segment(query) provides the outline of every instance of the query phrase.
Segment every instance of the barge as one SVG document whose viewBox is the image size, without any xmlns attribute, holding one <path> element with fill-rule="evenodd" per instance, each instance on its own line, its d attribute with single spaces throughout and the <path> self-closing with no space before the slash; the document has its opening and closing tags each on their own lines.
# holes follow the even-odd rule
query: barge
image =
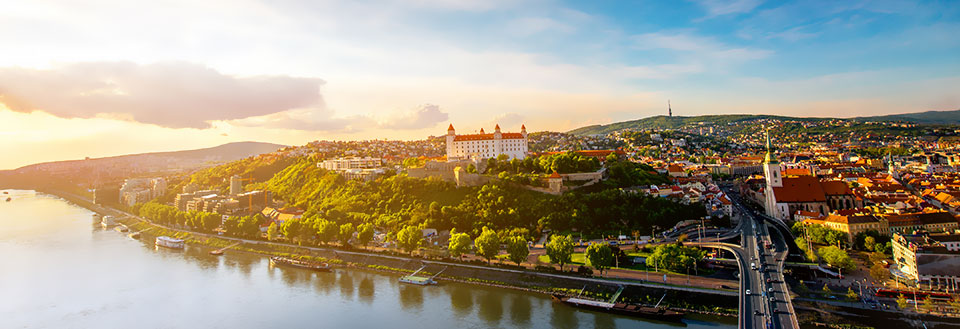
<svg viewBox="0 0 960 329">
<path fill-rule="evenodd" d="M 322 271 L 326 272 L 331 270 L 331 267 L 326 263 L 313 262 L 289 258 L 283 257 L 279 257 L 275 256 L 270 258 L 270 264 L 273 266 L 281 266 L 299 268 L 312 270 L 317 271 Z"/>
<path fill-rule="evenodd" d="M 571 297 L 555 294 L 551 295 L 553 300 L 559 302 L 578 308 L 601 312 L 663 321 L 676 322 L 682 322 L 684 313 L 658 307 L 663 298 L 655 306 L 651 307 L 634 304 L 622 303 L 615 302 L 623 290 L 622 286 L 609 302 L 593 300 L 576 297 Z"/>
</svg>

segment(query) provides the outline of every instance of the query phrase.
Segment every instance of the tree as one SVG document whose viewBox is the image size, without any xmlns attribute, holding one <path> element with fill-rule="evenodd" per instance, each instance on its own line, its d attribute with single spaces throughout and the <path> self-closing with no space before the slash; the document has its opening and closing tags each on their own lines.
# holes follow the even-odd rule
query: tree
<svg viewBox="0 0 960 329">
<path fill-rule="evenodd" d="M 519 266 L 526 259 L 529 254 L 529 251 L 527 241 L 523 237 L 518 235 L 515 235 L 508 238 L 506 242 L 507 246 L 507 250 L 510 260 L 514 262 Z"/>
<path fill-rule="evenodd" d="M 669 244 L 665 245 L 660 245 L 655 248 L 653 253 L 647 259 L 647 263 L 676 272 L 681 272 L 693 266 L 704 257 L 705 252 L 697 248 L 687 247 L 677 244 Z"/>
<path fill-rule="evenodd" d="M 870 267 L 869 272 L 872 278 L 877 281 L 882 281 L 886 280 L 889 276 L 889 271 L 880 263 L 876 263 Z"/>
<path fill-rule="evenodd" d="M 835 246 L 827 246 L 819 249 L 818 253 L 821 258 L 830 265 L 836 267 L 849 271 L 855 269 L 855 264 L 849 256 L 847 252 Z"/>
<path fill-rule="evenodd" d="M 398 246 L 404 250 L 412 255 L 412 252 L 418 248 L 419 248 L 423 240 L 422 235 L 422 231 L 416 226 L 406 226 L 396 234 L 396 238 Z"/>
<path fill-rule="evenodd" d="M 846 295 L 846 298 L 851 301 L 857 301 L 859 297 L 857 293 L 856 292 L 851 289 L 853 288 L 848 287 L 848 291 Z"/>
<path fill-rule="evenodd" d="M 864 245 L 865 249 L 869 251 L 873 251 L 875 250 L 876 240 L 874 237 L 870 236 L 866 236 L 864 239 Z"/>
<path fill-rule="evenodd" d="M 347 223 L 340 225 L 338 238 L 342 246 L 346 246 L 349 244 L 349 240 L 352 238 L 354 231 L 355 233 L 354 227 L 352 223 Z"/>
<path fill-rule="evenodd" d="M 365 247 L 373 238 L 375 232 L 374 231 L 373 224 L 369 223 L 365 223 L 357 226 L 357 239 L 359 244 Z"/>
<path fill-rule="evenodd" d="M 560 264 L 562 273 L 564 264 L 568 263 L 571 261 L 574 248 L 571 235 L 562 236 L 564 235 L 552 235 L 549 242 L 545 247 L 547 255 L 552 263 Z"/>
<path fill-rule="evenodd" d="M 277 222 L 272 222 L 268 228 L 267 232 L 267 236 L 270 241 L 276 240 L 278 236 L 278 227 L 276 223 Z"/>
<path fill-rule="evenodd" d="M 490 263 L 491 259 L 496 257 L 500 250 L 500 238 L 494 230 L 484 226 L 480 235 L 475 239 L 474 243 L 477 249 L 476 251 L 477 255 L 485 258 Z"/>
<path fill-rule="evenodd" d="M 448 250 L 451 256 L 458 257 L 462 262 L 462 257 L 470 248 L 470 246 L 473 241 L 467 233 L 462 233 L 456 232 L 454 228 L 451 232 L 451 235 L 448 246 Z"/>
<path fill-rule="evenodd" d="M 296 239 L 298 244 L 302 243 L 299 238 L 300 236 L 300 231 L 304 230 L 303 223 L 299 220 L 288 220 L 283 223 L 281 229 L 282 233 L 289 239 L 293 240 Z"/>
<path fill-rule="evenodd" d="M 908 304 L 907 300 L 903 294 L 901 294 L 897 297 L 896 301 L 898 308 L 902 310 L 902 309 L 906 309 L 906 308 Z"/>
<path fill-rule="evenodd" d="M 592 266 L 599 271 L 602 277 L 603 270 L 610 267 L 613 262 L 614 256 L 609 244 L 603 243 L 592 243 L 587 247 L 585 256 Z"/>
<path fill-rule="evenodd" d="M 320 220 L 315 223 L 315 231 L 320 242 L 326 244 L 333 241 L 336 236 L 339 232 L 339 228 L 334 222 L 323 219 Z"/>
</svg>

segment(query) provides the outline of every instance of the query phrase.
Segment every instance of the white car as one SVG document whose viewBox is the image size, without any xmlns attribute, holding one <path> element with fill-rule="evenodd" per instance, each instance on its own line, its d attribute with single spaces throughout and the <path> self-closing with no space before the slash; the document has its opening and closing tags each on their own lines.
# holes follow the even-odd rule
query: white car
<svg viewBox="0 0 960 329">
<path fill-rule="evenodd" d="M 747 289 L 745 292 L 745 295 L 751 295 L 751 290 Z"/>
</svg>

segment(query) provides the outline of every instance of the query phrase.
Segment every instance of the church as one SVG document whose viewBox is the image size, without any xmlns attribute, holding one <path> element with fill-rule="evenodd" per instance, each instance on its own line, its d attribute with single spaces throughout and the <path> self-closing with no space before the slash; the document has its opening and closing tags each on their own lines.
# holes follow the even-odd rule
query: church
<svg viewBox="0 0 960 329">
<path fill-rule="evenodd" d="M 764 192 L 766 214 L 782 221 L 792 221 L 799 211 L 824 215 L 830 214 L 834 210 L 855 208 L 853 191 L 842 181 L 823 181 L 816 177 L 804 175 L 783 177 L 783 170 L 777 157 L 773 154 L 769 134 L 766 138 L 766 146 L 767 150 L 763 164 L 764 177 L 766 184 Z"/>
<path fill-rule="evenodd" d="M 528 151 L 528 135 L 525 126 L 522 124 L 520 133 L 507 133 L 501 132 L 500 126 L 497 124 L 493 133 L 485 133 L 482 127 L 478 134 L 473 134 L 457 135 L 453 126 L 450 123 L 446 137 L 446 147 L 447 161 L 452 162 L 470 159 L 476 160 L 490 158 L 494 158 L 502 154 L 509 156 L 512 159 L 524 159 Z"/>
</svg>

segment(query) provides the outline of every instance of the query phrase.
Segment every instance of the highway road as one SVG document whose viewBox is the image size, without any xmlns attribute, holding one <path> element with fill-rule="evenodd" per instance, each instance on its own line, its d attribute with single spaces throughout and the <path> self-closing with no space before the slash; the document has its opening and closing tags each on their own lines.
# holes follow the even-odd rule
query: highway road
<svg viewBox="0 0 960 329">
<path fill-rule="evenodd" d="M 741 276 L 742 310 L 740 316 L 740 328 L 782 328 L 797 329 L 798 325 L 789 295 L 789 291 L 783 276 L 783 267 L 788 252 L 787 244 L 777 231 L 773 236 L 764 221 L 751 210 L 742 206 L 737 198 L 732 197 L 734 204 L 741 217 L 741 225 L 737 225 L 741 231 L 741 244 L 744 261 L 741 261 Z M 770 248 L 765 247 L 769 242 Z"/>
</svg>

